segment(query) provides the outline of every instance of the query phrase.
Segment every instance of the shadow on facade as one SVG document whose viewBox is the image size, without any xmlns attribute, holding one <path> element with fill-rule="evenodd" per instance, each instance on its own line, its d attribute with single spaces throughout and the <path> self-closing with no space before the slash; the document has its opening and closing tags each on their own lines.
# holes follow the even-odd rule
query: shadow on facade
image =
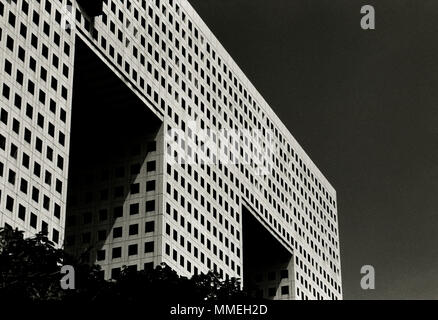
<svg viewBox="0 0 438 320">
<path fill-rule="evenodd" d="M 294 281 L 293 276 L 293 256 L 254 216 L 244 205 L 243 207 L 243 270 L 244 288 L 253 296 L 259 298 L 281 300 L 289 300 L 293 298 L 293 285 Z"/>
<path fill-rule="evenodd" d="M 152 163 L 156 152 L 156 139 L 162 123 L 144 104 L 81 40 L 77 39 L 76 44 L 69 173 L 66 233 L 66 250 L 75 255 L 81 255 L 91 263 L 98 262 L 102 266 L 106 278 L 113 276 L 123 264 L 136 268 L 140 266 L 139 257 L 143 251 L 144 235 L 146 196 L 146 181 L 157 174 L 158 160 L 155 169 L 146 167 Z M 120 261 L 119 268 L 113 268 Z M 117 225 L 117 235 L 114 229 Z M 125 240 L 129 237 L 130 243 Z"/>
</svg>

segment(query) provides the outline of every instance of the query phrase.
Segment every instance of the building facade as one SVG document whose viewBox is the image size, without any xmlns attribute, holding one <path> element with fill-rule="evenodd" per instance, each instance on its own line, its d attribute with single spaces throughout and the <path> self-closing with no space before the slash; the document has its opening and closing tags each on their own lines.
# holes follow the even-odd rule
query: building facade
<svg viewBox="0 0 438 320">
<path fill-rule="evenodd" d="M 1 92 L 0 127 L 0 224 L 21 228 L 28 235 L 44 230 L 57 245 L 65 244 L 67 249 L 77 254 L 87 253 L 90 262 L 100 264 L 107 278 L 115 277 L 123 266 L 138 269 L 148 268 L 164 262 L 184 276 L 215 269 L 222 277 L 239 277 L 258 295 L 274 299 L 342 299 L 342 291 L 336 192 L 187 1 L 180 0 L 116 0 L 94 1 L 92 9 L 85 1 L 55 0 L 12 0 L 0 3 L 0 88 Z"/>
</svg>

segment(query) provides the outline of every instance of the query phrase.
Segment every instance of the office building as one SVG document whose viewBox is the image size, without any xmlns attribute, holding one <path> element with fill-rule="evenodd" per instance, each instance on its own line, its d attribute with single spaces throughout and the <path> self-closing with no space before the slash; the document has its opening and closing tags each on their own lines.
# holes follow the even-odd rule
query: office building
<svg viewBox="0 0 438 320">
<path fill-rule="evenodd" d="M 21 228 L 28 235 L 44 230 L 59 247 L 65 242 L 66 249 L 102 266 L 105 278 L 116 278 L 123 266 L 139 270 L 165 263 L 184 276 L 214 270 L 224 277 L 238 277 L 253 294 L 272 299 L 342 299 L 342 293 L 336 192 L 188 2 L 175 0 L 129 0 L 83 1 L 59 0 L 12 0 L 0 3 L 0 88 L 1 92 L 0 119 L 0 224 Z"/>
</svg>

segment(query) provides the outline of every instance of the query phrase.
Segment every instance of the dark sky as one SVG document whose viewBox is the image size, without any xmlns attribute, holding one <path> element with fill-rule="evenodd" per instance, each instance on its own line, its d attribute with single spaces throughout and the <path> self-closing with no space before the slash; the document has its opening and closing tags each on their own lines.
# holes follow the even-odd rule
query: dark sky
<svg viewBox="0 0 438 320">
<path fill-rule="evenodd" d="M 190 0 L 192 4 L 217 37 L 336 189 L 338 194 L 342 269 L 343 275 L 344 299 L 415 299 L 438 298 L 438 0 L 385 0 L 367 1 L 343 0 Z M 374 5 L 376 12 L 376 31 L 365 31 L 360 28 L 360 7 L 366 4 Z M 360 288 L 360 267 L 367 264 L 374 265 L 376 272 L 376 289 L 365 291 Z"/>
</svg>

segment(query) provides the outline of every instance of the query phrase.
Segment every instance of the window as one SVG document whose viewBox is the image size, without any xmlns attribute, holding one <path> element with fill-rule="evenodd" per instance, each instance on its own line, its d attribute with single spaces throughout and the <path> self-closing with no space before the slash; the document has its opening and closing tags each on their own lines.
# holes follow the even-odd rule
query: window
<svg viewBox="0 0 438 320">
<path fill-rule="evenodd" d="M 8 121 L 8 112 L 4 109 L 2 108 L 0 112 L 0 121 L 7 125 Z"/>
<path fill-rule="evenodd" d="M 289 293 L 289 286 L 282 286 L 281 289 L 281 294 L 284 295 L 288 295 Z"/>
<path fill-rule="evenodd" d="M 113 238 L 118 238 L 122 237 L 123 229 L 122 227 L 117 227 L 113 229 Z"/>
<path fill-rule="evenodd" d="M 276 293 L 276 288 L 269 288 L 268 291 L 268 296 L 271 297 L 275 297 Z"/>
<path fill-rule="evenodd" d="M 145 223 L 145 233 L 154 232 L 155 222 L 153 221 L 149 221 Z"/>
<path fill-rule="evenodd" d="M 129 228 L 129 235 L 137 235 L 138 233 L 138 224 L 132 224 L 134 225 L 130 225 Z"/>
<path fill-rule="evenodd" d="M 114 197 L 117 198 L 122 197 L 124 192 L 124 190 L 123 186 L 117 186 L 119 187 L 115 187 L 114 190 Z"/>
<path fill-rule="evenodd" d="M 137 244 L 133 244 L 128 246 L 128 255 L 130 256 L 139 254 L 138 253 L 138 246 Z"/>
<path fill-rule="evenodd" d="M 156 161 L 148 161 L 147 164 L 147 172 L 151 172 L 156 170 Z"/>
<path fill-rule="evenodd" d="M 91 241 L 91 233 L 89 232 L 85 233 L 83 233 L 82 236 L 82 243 L 87 244 L 89 244 Z"/>
<path fill-rule="evenodd" d="M 156 151 L 156 142 L 154 141 L 150 141 L 152 142 L 148 142 L 147 146 L 147 150 L 148 152 L 152 152 Z"/>
<path fill-rule="evenodd" d="M 123 207 L 119 206 L 117 207 L 115 207 L 114 210 L 114 216 L 115 218 L 119 217 L 123 217 Z"/>
<path fill-rule="evenodd" d="M 144 270 L 151 271 L 149 270 L 153 270 L 154 264 L 153 266 L 153 262 L 148 262 L 150 263 L 145 263 L 144 266 Z"/>
<path fill-rule="evenodd" d="M 92 221 L 92 216 L 91 212 L 87 212 L 83 214 L 83 223 L 86 224 L 90 224 Z"/>
<path fill-rule="evenodd" d="M 119 167 L 115 169 L 115 177 L 120 178 L 124 177 L 124 167 Z"/>
<path fill-rule="evenodd" d="M 37 216 L 33 213 L 31 213 L 30 222 L 30 226 L 35 229 L 36 229 L 37 225 Z"/>
<path fill-rule="evenodd" d="M 111 271 L 111 279 L 118 279 L 120 277 L 121 269 L 119 268 L 113 268 Z M 113 250 L 113 255 L 114 253 L 114 248 Z M 120 249 L 121 251 L 121 248 L 117 248 Z"/>
<path fill-rule="evenodd" d="M 151 181 L 147 181 L 146 186 L 146 192 L 153 191 L 155 190 L 155 180 L 149 180 Z"/>
<path fill-rule="evenodd" d="M 104 241 L 106 240 L 106 236 L 107 236 L 106 230 L 99 230 L 98 233 L 98 241 Z"/>
<path fill-rule="evenodd" d="M 122 253 L 122 248 L 120 247 L 115 247 L 117 248 L 113 248 L 112 251 L 112 257 L 113 259 L 120 258 Z"/>
<path fill-rule="evenodd" d="M 138 183 L 134 183 L 136 184 L 131 184 L 130 190 L 131 192 L 131 194 L 138 194 L 140 191 L 140 184 Z"/>
<path fill-rule="evenodd" d="M 20 204 L 18 210 L 18 216 L 21 220 L 25 221 L 26 212 L 26 208 Z"/>
<path fill-rule="evenodd" d="M 58 243 L 59 241 L 59 231 L 55 229 L 53 229 L 52 234 L 52 240 L 54 243 Z"/>
<path fill-rule="evenodd" d="M 6 138 L 2 135 L 0 133 L 0 148 L 4 150 L 5 150 L 6 146 Z"/>
<path fill-rule="evenodd" d="M 99 212 L 99 220 L 102 221 L 103 221 L 107 220 L 108 216 L 108 211 L 105 209 L 101 209 Z"/>
<path fill-rule="evenodd" d="M 44 195 L 43 198 L 43 208 L 47 210 L 49 210 L 50 206 L 50 198 L 48 196 Z"/>
<path fill-rule="evenodd" d="M 140 172 L 141 167 L 140 164 L 134 164 L 132 165 L 131 166 L 131 175 L 139 174 Z"/>
<path fill-rule="evenodd" d="M 39 190 L 37 188 L 33 187 L 32 192 L 32 199 L 36 202 L 40 201 L 39 200 Z"/>
<path fill-rule="evenodd" d="M 9 173 L 8 182 L 12 184 L 12 185 L 16 185 L 15 184 L 16 173 L 13 170 L 9 169 Z"/>
<path fill-rule="evenodd" d="M 130 207 L 130 215 L 140 214 L 139 213 L 139 204 L 137 203 L 133 203 L 135 204 L 131 204 Z"/>
<path fill-rule="evenodd" d="M 42 221 L 41 228 L 41 232 L 46 235 L 48 234 L 48 223 L 44 221 Z"/>
<path fill-rule="evenodd" d="M 96 259 L 97 261 L 101 261 L 105 260 L 106 255 L 106 251 L 104 250 L 98 250 L 96 255 Z"/>
<path fill-rule="evenodd" d="M 52 174 L 48 171 L 46 169 L 45 176 L 45 183 L 49 185 L 51 185 L 52 178 Z"/>
<path fill-rule="evenodd" d="M 144 252 L 146 253 L 150 253 L 154 251 L 154 243 L 153 241 L 151 242 L 147 242 L 145 243 Z"/>
<path fill-rule="evenodd" d="M 273 281 L 276 280 L 276 276 L 275 272 L 269 272 L 268 275 L 268 279 L 269 281 Z"/>
<path fill-rule="evenodd" d="M 60 205 L 59 205 L 55 203 L 54 210 L 54 216 L 59 219 L 60 219 L 61 213 L 61 209 Z"/>
<path fill-rule="evenodd" d="M 58 179 L 56 179 L 56 185 L 55 189 L 58 193 L 62 193 L 62 182 Z"/>
<path fill-rule="evenodd" d="M 281 270 L 280 277 L 281 275 L 281 279 L 287 279 L 288 277 L 288 270 Z"/>
<path fill-rule="evenodd" d="M 150 212 L 155 210 L 155 200 L 150 200 L 146 202 L 146 212 Z"/>
</svg>

